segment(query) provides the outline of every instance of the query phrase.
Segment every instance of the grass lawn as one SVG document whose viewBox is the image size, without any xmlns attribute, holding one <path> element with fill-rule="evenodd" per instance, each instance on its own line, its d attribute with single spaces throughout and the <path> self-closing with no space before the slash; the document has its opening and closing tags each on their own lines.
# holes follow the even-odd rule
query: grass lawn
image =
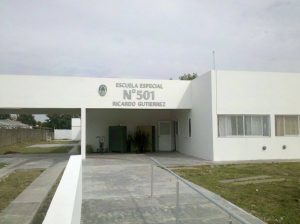
<svg viewBox="0 0 300 224">
<path fill-rule="evenodd" d="M 218 194 L 268 223 L 273 224 L 277 223 L 292 224 L 300 224 L 300 163 L 272 163 L 270 164 L 250 164 L 228 165 L 203 166 L 179 168 L 174 169 L 175 172 L 194 183 L 204 187 Z M 220 183 L 219 180 L 240 178 L 245 177 L 258 176 L 260 175 L 268 175 L 274 178 L 284 178 L 285 180 L 281 182 L 263 183 L 253 183 L 245 185 L 237 185 L 233 183 Z"/>
<path fill-rule="evenodd" d="M 6 166 L 8 164 L 2 163 L 0 163 L 0 169 Z"/>
<path fill-rule="evenodd" d="M 72 147 L 73 146 L 62 146 L 56 147 L 40 148 L 36 147 L 28 148 L 26 147 L 31 145 L 34 143 L 20 143 L 18 144 L 8 146 L 0 147 L 0 154 L 17 153 L 29 154 L 52 153 L 66 153 L 70 151 Z M 42 142 L 46 144 L 48 143 Z"/>
<path fill-rule="evenodd" d="M 0 211 L 7 207 L 19 194 L 37 178 L 43 171 L 43 169 L 32 169 L 30 170 L 18 170 L 12 173 L 6 177 L 0 179 Z"/>
</svg>

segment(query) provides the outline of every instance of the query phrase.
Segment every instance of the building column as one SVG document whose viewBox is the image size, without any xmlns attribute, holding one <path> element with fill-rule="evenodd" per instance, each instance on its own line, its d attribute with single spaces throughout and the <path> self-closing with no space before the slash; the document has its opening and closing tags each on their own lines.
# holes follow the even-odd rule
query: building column
<svg viewBox="0 0 300 224">
<path fill-rule="evenodd" d="M 82 159 L 85 159 L 86 157 L 86 108 L 81 108 L 81 153 Z"/>
</svg>

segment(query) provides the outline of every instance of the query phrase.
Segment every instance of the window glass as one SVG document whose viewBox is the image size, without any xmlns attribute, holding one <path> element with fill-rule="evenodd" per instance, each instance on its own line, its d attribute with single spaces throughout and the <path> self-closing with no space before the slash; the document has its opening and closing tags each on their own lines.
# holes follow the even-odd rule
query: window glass
<svg viewBox="0 0 300 224">
<path fill-rule="evenodd" d="M 244 119 L 245 123 L 245 135 L 251 135 L 251 116 L 250 115 L 246 115 Z"/>
<path fill-rule="evenodd" d="M 191 137 L 191 117 L 189 120 L 189 137 Z"/>
<path fill-rule="evenodd" d="M 269 116 L 263 116 L 263 136 L 270 136 L 270 120 Z"/>
<path fill-rule="evenodd" d="M 276 132 L 276 136 L 284 136 L 284 116 L 275 116 L 275 124 Z"/>
<path fill-rule="evenodd" d="M 237 130 L 237 120 L 235 116 L 232 116 L 230 117 L 231 121 L 231 135 L 237 135 L 238 131 Z"/>
<path fill-rule="evenodd" d="M 298 118 L 298 116 L 294 115 L 284 116 L 284 121 L 285 135 L 299 135 Z"/>
<path fill-rule="evenodd" d="M 263 134 L 263 129 L 262 116 L 257 116 L 257 115 L 255 116 L 251 116 L 251 135 L 258 136 L 262 136 Z"/>
<path fill-rule="evenodd" d="M 218 118 L 218 126 L 219 136 L 231 136 L 244 135 L 243 118 L 243 116 L 241 115 L 219 115 Z"/>
<path fill-rule="evenodd" d="M 176 121 L 174 122 L 175 128 L 174 127 L 175 130 L 175 135 L 179 136 L 178 135 L 178 121 Z"/>
<path fill-rule="evenodd" d="M 160 130 L 159 134 L 162 135 L 170 135 L 170 123 L 165 122 L 161 122 L 159 128 L 160 128 L 159 132 Z"/>
<path fill-rule="evenodd" d="M 238 130 L 237 135 L 244 135 L 244 127 L 243 120 L 243 116 L 236 116 L 237 122 L 237 132 Z"/>
<path fill-rule="evenodd" d="M 219 136 L 251 136 L 249 135 L 258 136 L 270 136 L 270 116 L 266 115 L 219 115 L 218 118 L 218 128 Z"/>
<path fill-rule="evenodd" d="M 231 136 L 232 134 L 231 121 L 231 117 L 229 116 L 223 115 L 219 115 L 218 118 L 218 126 L 219 136 Z"/>
</svg>

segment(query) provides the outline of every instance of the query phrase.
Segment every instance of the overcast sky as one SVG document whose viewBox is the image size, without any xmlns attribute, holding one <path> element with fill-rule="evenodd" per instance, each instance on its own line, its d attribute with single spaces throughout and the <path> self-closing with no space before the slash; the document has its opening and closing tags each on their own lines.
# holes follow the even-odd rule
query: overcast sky
<svg viewBox="0 0 300 224">
<path fill-rule="evenodd" d="M 195 72 L 201 74 L 211 69 L 212 60 L 211 51 L 216 50 L 216 63 L 218 69 L 300 72 L 300 1 L 260 0 L 146 0 L 43 0 L 0 0 L 0 73 L 5 74 L 72 75 L 80 75 L 106 77 L 126 77 L 167 79 L 171 77 L 176 78 L 181 74 Z"/>
</svg>

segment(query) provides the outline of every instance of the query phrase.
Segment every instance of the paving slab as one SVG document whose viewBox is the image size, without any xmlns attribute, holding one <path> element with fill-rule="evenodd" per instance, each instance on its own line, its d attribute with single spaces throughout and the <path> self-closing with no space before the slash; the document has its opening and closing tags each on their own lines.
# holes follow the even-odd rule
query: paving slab
<svg viewBox="0 0 300 224">
<path fill-rule="evenodd" d="M 166 224 L 185 223 L 189 224 L 202 223 L 211 224 L 228 223 L 230 217 L 223 211 L 204 197 L 192 190 L 184 184 L 180 183 L 179 188 L 179 207 L 176 207 L 176 179 L 166 171 L 158 167 L 154 167 L 154 174 L 153 197 L 150 196 L 151 188 L 151 162 L 148 156 L 142 155 L 106 155 L 101 157 L 97 157 L 93 156 L 83 161 L 83 190 L 82 213 L 82 224 L 113 223 L 122 223 L 131 224 L 136 223 L 151 224 L 157 223 Z M 221 204 L 227 206 L 230 210 L 243 217 L 251 223 L 260 224 L 265 223 L 217 195 L 201 187 L 194 185 L 204 194 L 216 200 Z M 188 164 L 189 158 L 193 164 L 199 163 L 203 162 L 190 157 L 183 157 L 184 161 L 179 162 L 180 158 L 178 154 L 169 157 L 165 154 L 163 158 L 157 155 L 159 162 L 165 162 L 171 166 Z M 238 223 L 235 219 L 232 223 Z"/>
<path fill-rule="evenodd" d="M 27 159 L 20 159 L 16 160 L 9 161 L 12 162 L 8 165 L 0 169 L 0 178 L 2 178 L 8 175 L 14 171 L 19 167 L 23 165 L 27 162 Z M 7 160 L 1 160 L 5 162 Z"/>
<path fill-rule="evenodd" d="M 47 196 L 49 192 L 54 185 L 56 181 L 60 174 L 63 170 L 66 165 L 67 161 L 60 161 L 47 169 L 28 186 L 15 200 L 11 202 L 9 206 L 3 210 L 0 214 L 0 224 L 30 224 L 39 208 Z"/>
<path fill-rule="evenodd" d="M 45 148 L 60 147 L 64 147 L 64 146 L 66 147 L 71 146 L 75 146 L 79 144 L 75 143 L 73 145 L 73 143 L 71 144 L 36 144 L 25 147 L 28 148 Z"/>
</svg>

